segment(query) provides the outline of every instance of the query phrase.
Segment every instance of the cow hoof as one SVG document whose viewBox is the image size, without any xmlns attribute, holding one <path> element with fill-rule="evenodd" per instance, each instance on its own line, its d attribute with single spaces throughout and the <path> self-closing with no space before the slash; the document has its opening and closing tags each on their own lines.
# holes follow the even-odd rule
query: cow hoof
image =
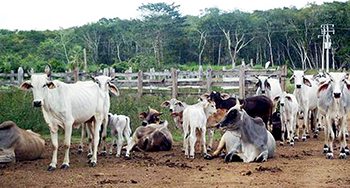
<svg viewBox="0 0 350 188">
<path fill-rule="evenodd" d="M 290 146 L 294 146 L 294 142 L 292 142 L 291 141 Z"/>
<path fill-rule="evenodd" d="M 282 142 L 280 142 L 280 146 L 283 146 L 285 144 Z"/>
<path fill-rule="evenodd" d="M 115 143 L 112 145 L 115 147 L 118 145 Z"/>
<path fill-rule="evenodd" d="M 308 135 L 307 133 L 306 138 L 309 139 L 310 137 L 309 133 Z"/>
<path fill-rule="evenodd" d="M 101 154 L 103 156 L 107 156 L 107 151 L 102 151 Z"/>
<path fill-rule="evenodd" d="M 290 143 L 291 142 L 287 141 L 287 145 L 290 145 Z"/>
<path fill-rule="evenodd" d="M 209 160 L 213 159 L 212 155 L 208 154 L 204 156 L 204 159 Z"/>
<path fill-rule="evenodd" d="M 319 132 L 322 131 L 322 127 L 320 126 L 317 128 Z"/>
<path fill-rule="evenodd" d="M 194 155 L 190 155 L 189 157 L 190 159 L 194 159 Z"/>
<path fill-rule="evenodd" d="M 329 159 L 334 159 L 333 153 L 327 153 L 327 154 L 326 158 Z"/>
<path fill-rule="evenodd" d="M 116 154 L 116 158 L 117 156 L 119 159 L 120 155 L 121 154 Z"/>
<path fill-rule="evenodd" d="M 81 155 L 83 152 L 84 151 L 79 149 L 77 152 L 78 155 Z"/>
<path fill-rule="evenodd" d="M 111 152 L 109 152 L 109 156 L 112 156 L 114 154 Z"/>
<path fill-rule="evenodd" d="M 305 142 L 307 139 L 307 137 L 302 137 L 302 141 Z"/>
<path fill-rule="evenodd" d="M 68 166 L 70 165 L 64 164 L 59 168 L 66 170 L 70 167 Z"/>
<path fill-rule="evenodd" d="M 318 135 L 316 134 L 314 134 L 313 138 L 316 139 L 318 138 Z"/>
<path fill-rule="evenodd" d="M 189 156 L 187 155 L 185 155 L 185 158 L 189 158 Z"/>
<path fill-rule="evenodd" d="M 294 141 L 296 142 L 300 139 L 298 137 L 294 137 Z"/>
<path fill-rule="evenodd" d="M 346 133 L 345 136 L 347 139 L 349 137 L 349 133 Z"/>
<path fill-rule="evenodd" d="M 207 151 L 211 151 L 212 150 L 210 146 L 209 148 L 208 146 Z"/>
<path fill-rule="evenodd" d="M 339 159 L 345 159 L 346 158 L 346 154 L 344 153 L 340 153 L 339 155 Z"/>
<path fill-rule="evenodd" d="M 52 171 L 56 170 L 56 167 L 50 166 L 49 166 L 47 170 L 48 171 Z"/>
<path fill-rule="evenodd" d="M 97 163 L 95 162 L 90 162 L 89 165 L 91 167 L 96 167 L 97 165 Z"/>
<path fill-rule="evenodd" d="M 89 158 L 93 157 L 92 156 L 92 154 L 90 153 L 86 156 Z"/>
<path fill-rule="evenodd" d="M 328 152 L 328 148 L 323 148 L 323 153 L 326 154 Z"/>
</svg>

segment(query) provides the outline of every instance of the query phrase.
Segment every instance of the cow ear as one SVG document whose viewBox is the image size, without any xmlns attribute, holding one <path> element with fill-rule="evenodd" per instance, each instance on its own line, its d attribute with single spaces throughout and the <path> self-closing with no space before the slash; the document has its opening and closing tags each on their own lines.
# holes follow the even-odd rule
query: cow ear
<svg viewBox="0 0 350 188">
<path fill-rule="evenodd" d="M 345 84 L 348 90 L 350 90 L 350 84 L 346 79 Z"/>
<path fill-rule="evenodd" d="M 30 81 L 27 81 L 23 83 L 20 85 L 21 90 L 22 89 L 28 90 L 34 87 L 32 86 Z"/>
<path fill-rule="evenodd" d="M 304 77 L 303 80 L 304 84 L 308 86 L 308 87 L 312 87 L 312 85 L 309 79 L 308 79 Z"/>
<path fill-rule="evenodd" d="M 294 84 L 294 79 L 295 81 L 294 76 L 295 78 L 294 74 L 290 79 L 290 83 L 293 84 Z"/>
<path fill-rule="evenodd" d="M 45 85 L 50 89 L 52 89 L 56 88 L 55 84 L 53 82 L 49 82 Z"/>
<path fill-rule="evenodd" d="M 276 103 L 280 100 L 280 96 L 278 94 L 273 100 L 274 103 Z"/>
<path fill-rule="evenodd" d="M 226 93 L 222 93 L 221 96 L 222 100 L 226 100 L 230 98 L 230 95 Z"/>
<path fill-rule="evenodd" d="M 317 92 L 318 98 L 320 94 L 321 93 L 326 90 L 328 89 L 330 82 L 329 81 L 320 86 Z"/>
<path fill-rule="evenodd" d="M 202 98 L 209 99 L 210 95 L 211 94 L 206 93 L 200 96 Z"/>
<path fill-rule="evenodd" d="M 289 96 L 284 97 L 290 102 L 293 102 L 292 98 Z"/>
<path fill-rule="evenodd" d="M 139 114 L 139 118 L 141 119 L 145 119 L 147 115 L 146 112 L 143 112 Z"/>
<path fill-rule="evenodd" d="M 179 101 L 176 103 L 175 104 L 181 107 L 184 107 L 183 103 L 180 101 Z"/>
<path fill-rule="evenodd" d="M 108 83 L 110 92 L 116 96 L 119 96 L 120 94 L 118 89 L 114 84 L 110 83 Z"/>
<path fill-rule="evenodd" d="M 165 101 L 159 106 L 164 107 L 168 107 L 170 105 L 169 101 Z"/>
</svg>

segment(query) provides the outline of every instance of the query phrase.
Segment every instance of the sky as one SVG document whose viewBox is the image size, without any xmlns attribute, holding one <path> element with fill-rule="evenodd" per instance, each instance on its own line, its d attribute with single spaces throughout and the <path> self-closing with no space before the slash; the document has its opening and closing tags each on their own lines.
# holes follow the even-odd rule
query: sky
<svg viewBox="0 0 350 188">
<path fill-rule="evenodd" d="M 0 8 L 0 29 L 17 30 L 56 30 L 62 28 L 67 28 L 76 26 L 80 26 L 97 21 L 102 18 L 113 18 L 117 17 L 121 19 L 132 19 L 140 17 L 140 12 L 136 10 L 143 4 L 163 2 L 170 4 L 174 2 L 176 5 L 180 5 L 179 12 L 183 15 L 188 15 L 199 16 L 202 9 L 215 7 L 225 11 L 231 11 L 236 9 L 247 12 L 252 12 L 255 10 L 267 10 L 277 8 L 289 7 L 294 6 L 299 9 L 307 6 L 308 2 L 312 2 L 319 5 L 325 2 L 333 2 L 333 0 L 282 0 L 198 0 L 123 0 L 38 0 L 2 0 Z M 346 0 L 337 0 L 344 2 Z"/>
</svg>

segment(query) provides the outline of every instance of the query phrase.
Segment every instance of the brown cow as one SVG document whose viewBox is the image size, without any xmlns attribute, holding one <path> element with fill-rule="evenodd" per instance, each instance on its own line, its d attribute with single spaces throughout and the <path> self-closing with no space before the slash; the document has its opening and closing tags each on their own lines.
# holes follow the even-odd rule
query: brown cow
<svg viewBox="0 0 350 188">
<path fill-rule="evenodd" d="M 159 117 L 161 114 L 157 110 L 149 108 L 147 112 L 141 113 L 139 117 L 143 119 L 142 126 L 138 127 L 133 134 L 131 144 L 127 148 L 126 157 L 128 157 L 131 150 L 136 147 L 143 151 L 167 151 L 172 149 L 173 138 L 168 128 L 168 121 L 160 121 Z"/>
<path fill-rule="evenodd" d="M 40 158 L 45 148 L 45 142 L 39 134 L 35 133 L 30 130 L 24 130 L 19 128 L 14 122 L 10 121 L 4 121 L 0 126 L 0 162 L 5 162 L 29 160 L 34 160 Z"/>
</svg>

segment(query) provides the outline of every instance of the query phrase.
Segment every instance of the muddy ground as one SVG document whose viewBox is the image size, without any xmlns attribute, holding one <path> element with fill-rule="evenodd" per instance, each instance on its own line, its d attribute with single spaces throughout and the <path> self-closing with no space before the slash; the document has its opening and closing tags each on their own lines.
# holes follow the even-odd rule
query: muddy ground
<svg viewBox="0 0 350 188">
<path fill-rule="evenodd" d="M 196 155 L 194 160 L 185 159 L 184 155 L 181 151 L 182 143 L 175 143 L 173 151 L 164 152 L 154 152 L 148 153 L 136 152 L 132 153 L 131 161 L 124 158 L 117 158 L 114 156 L 98 156 L 98 167 L 92 168 L 87 165 L 88 160 L 85 154 L 82 156 L 77 154 L 77 143 L 72 146 L 70 158 L 71 160 L 71 167 L 67 170 L 58 169 L 53 172 L 46 171 L 47 167 L 51 160 L 51 141 L 47 140 L 47 146 L 43 158 L 35 161 L 19 162 L 12 164 L 0 164 L 0 187 L 122 187 L 252 187 L 350 187 L 350 159 L 341 160 L 337 158 L 332 160 L 325 159 L 325 155 L 322 153 L 323 145 L 323 131 L 319 139 L 311 139 L 306 142 L 297 142 L 295 146 L 277 146 L 276 156 L 264 163 L 243 163 L 235 162 L 226 164 L 222 158 L 217 158 L 210 161 L 206 160 L 199 154 Z M 63 158 L 63 148 L 60 147 L 58 159 L 61 165 Z M 339 151 L 338 146 L 334 154 L 338 157 Z"/>
</svg>

